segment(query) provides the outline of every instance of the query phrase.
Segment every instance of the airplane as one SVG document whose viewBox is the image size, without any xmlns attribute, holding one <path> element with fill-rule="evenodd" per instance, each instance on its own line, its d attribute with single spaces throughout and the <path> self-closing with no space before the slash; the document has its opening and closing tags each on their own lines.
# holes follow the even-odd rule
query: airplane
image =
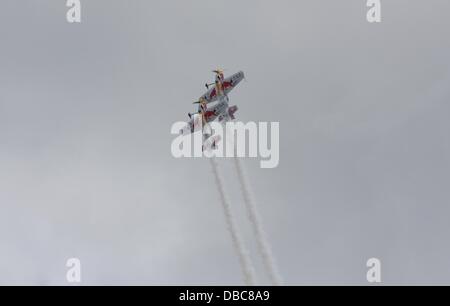
<svg viewBox="0 0 450 306">
<path fill-rule="evenodd" d="M 201 122 L 202 125 L 205 143 L 211 136 L 212 138 L 209 142 L 214 150 L 219 139 L 209 133 L 205 132 L 205 127 L 207 127 L 209 122 L 211 122 L 217 119 L 220 122 L 224 120 L 226 121 L 235 119 L 234 113 L 238 110 L 238 106 L 229 106 L 229 100 L 228 95 L 244 78 L 244 73 L 240 71 L 224 79 L 223 70 L 217 69 L 213 71 L 215 74 L 215 82 L 211 84 L 205 84 L 208 90 L 205 94 L 200 97 L 199 100 L 194 102 L 194 104 L 199 104 L 197 113 L 188 113 L 190 120 L 184 128 L 180 130 L 180 134 L 187 135 L 185 134 L 193 133 L 200 124 Z M 208 104 L 217 101 L 219 102 L 208 108 Z"/>
<path fill-rule="evenodd" d="M 200 97 L 198 101 L 194 102 L 199 104 L 203 103 L 208 104 L 216 101 L 220 99 L 220 97 L 227 96 L 244 78 L 244 72 L 240 71 L 226 78 L 224 78 L 223 70 L 217 69 L 212 71 L 215 73 L 215 82 L 210 84 L 205 84 L 205 87 L 209 90 L 205 94 Z"/>
<path fill-rule="evenodd" d="M 217 69 L 212 71 L 215 73 L 215 82 L 210 84 L 206 83 L 205 85 L 208 90 L 205 94 L 200 97 L 199 100 L 194 102 L 194 104 L 199 104 L 197 113 L 201 114 L 205 114 L 207 111 L 207 104 L 214 102 L 218 100 L 221 100 L 225 97 L 228 101 L 228 93 L 238 85 L 244 78 L 244 73 L 241 71 L 232 75 L 228 78 L 224 78 L 223 70 Z M 192 113 L 188 113 L 189 118 L 191 118 L 193 114 Z M 210 88 L 213 84 L 215 87 Z"/>
</svg>

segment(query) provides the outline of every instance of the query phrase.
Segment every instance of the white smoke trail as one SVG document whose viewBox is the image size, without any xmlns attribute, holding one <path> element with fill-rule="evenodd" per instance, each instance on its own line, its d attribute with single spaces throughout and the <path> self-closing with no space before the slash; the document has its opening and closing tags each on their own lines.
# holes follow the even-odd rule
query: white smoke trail
<svg viewBox="0 0 450 306">
<path fill-rule="evenodd" d="M 237 226 L 234 219 L 231 209 L 231 207 L 226 196 L 223 181 L 219 171 L 217 163 L 214 157 L 209 158 L 215 179 L 217 187 L 219 192 L 221 203 L 223 207 L 228 230 L 229 230 L 232 240 L 234 246 L 238 255 L 240 263 L 244 277 L 244 281 L 246 285 L 254 285 L 255 278 L 255 274 L 253 266 L 247 251 L 244 246 L 241 238 L 238 232 Z"/>
<path fill-rule="evenodd" d="M 277 285 L 282 285 L 282 279 L 276 264 L 272 251 L 262 224 L 261 218 L 257 208 L 257 206 L 250 188 L 249 181 L 243 166 L 242 162 L 238 157 L 233 157 L 244 200 L 248 216 L 252 226 L 256 239 L 259 251 L 263 259 L 264 264 L 268 272 L 272 284 Z M 236 149 L 232 140 L 228 137 L 229 142 L 227 144 L 234 147 L 235 155 L 236 156 Z M 233 134 L 227 128 L 227 135 L 228 136 Z"/>
<path fill-rule="evenodd" d="M 274 285 L 282 285 L 282 279 L 278 270 L 267 238 L 262 224 L 261 218 L 249 186 L 249 182 L 242 164 L 242 161 L 236 156 L 234 160 L 240 183 L 248 215 L 252 225 L 255 234 L 258 247 L 271 280 Z"/>
</svg>

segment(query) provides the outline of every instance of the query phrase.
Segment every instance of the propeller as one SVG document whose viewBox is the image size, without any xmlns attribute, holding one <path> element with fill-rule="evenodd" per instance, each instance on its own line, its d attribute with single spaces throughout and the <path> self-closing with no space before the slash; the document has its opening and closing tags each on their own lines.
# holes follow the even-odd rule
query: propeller
<svg viewBox="0 0 450 306">
<path fill-rule="evenodd" d="M 223 74 L 224 70 L 225 69 L 223 69 L 218 68 L 214 70 L 211 72 L 218 74 Z"/>
<path fill-rule="evenodd" d="M 192 118 L 193 115 L 197 114 L 201 115 L 203 125 L 205 125 L 206 121 L 205 112 L 204 110 L 200 108 L 196 113 L 188 113 L 189 118 Z"/>
<path fill-rule="evenodd" d="M 198 101 L 194 101 L 193 104 L 200 104 L 200 106 L 197 112 L 198 115 L 199 113 L 202 117 L 202 121 L 204 125 L 206 123 L 205 110 L 207 102 L 204 98 L 200 98 Z M 192 115 L 191 113 L 190 113 L 189 114 L 190 119 Z"/>
<path fill-rule="evenodd" d="M 202 98 L 199 98 L 199 100 L 193 102 L 193 104 L 202 104 L 202 103 L 206 104 L 208 103 L 206 99 L 204 97 L 200 97 Z"/>
<path fill-rule="evenodd" d="M 220 74 L 220 75 L 224 75 L 223 74 L 226 69 L 222 69 L 218 68 L 211 71 L 217 75 Z M 210 86 L 215 85 L 215 81 L 214 83 L 209 83 L 211 84 L 206 83 L 205 86 L 208 90 Z"/>
</svg>

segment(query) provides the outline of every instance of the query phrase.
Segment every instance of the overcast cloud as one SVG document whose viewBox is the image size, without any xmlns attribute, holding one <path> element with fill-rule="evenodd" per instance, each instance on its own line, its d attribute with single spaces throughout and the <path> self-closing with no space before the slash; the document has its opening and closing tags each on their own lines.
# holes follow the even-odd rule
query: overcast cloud
<svg viewBox="0 0 450 306">
<path fill-rule="evenodd" d="M 448 240 L 450 205 L 450 104 L 450 1 L 441 0 L 382 1 L 382 23 L 367 23 L 365 1 L 274 1 L 202 0 L 154 1 L 82 0 L 82 24 L 67 24 L 65 0 L 2 0 L 0 14 L 0 284 L 65 284 L 66 260 L 73 256 L 81 259 L 83 284 L 147 284 L 212 285 L 243 284 L 239 263 L 233 250 L 208 161 L 201 159 L 174 159 L 170 152 L 170 127 L 175 121 L 186 120 L 193 102 L 204 92 L 204 83 L 213 79 L 212 68 L 225 67 L 227 75 L 242 69 L 248 78 L 229 97 L 240 108 L 236 115 L 242 121 L 280 121 L 280 165 L 274 169 L 260 169 L 258 159 L 244 160 L 282 276 L 287 284 L 366 284 L 366 259 L 376 257 L 381 260 L 383 284 L 450 284 L 450 249 Z M 231 160 L 219 160 L 233 208 L 257 266 L 259 283 L 268 284 L 242 203 Z"/>
</svg>

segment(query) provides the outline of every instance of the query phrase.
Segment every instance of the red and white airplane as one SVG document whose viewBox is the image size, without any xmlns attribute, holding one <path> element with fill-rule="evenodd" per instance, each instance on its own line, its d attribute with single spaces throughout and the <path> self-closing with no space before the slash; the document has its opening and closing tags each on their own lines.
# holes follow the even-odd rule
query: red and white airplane
<svg viewBox="0 0 450 306">
<path fill-rule="evenodd" d="M 220 141 L 220 137 L 205 133 L 204 128 L 211 122 L 217 119 L 219 121 L 235 119 L 234 114 L 239 108 L 236 106 L 229 106 L 229 100 L 228 95 L 244 78 L 244 73 L 240 71 L 226 78 L 224 78 L 223 70 L 217 69 L 213 71 L 215 74 L 215 82 L 211 84 L 205 84 L 208 90 L 205 94 L 200 97 L 199 100 L 194 102 L 194 104 L 199 104 L 197 113 L 188 113 L 190 120 L 185 127 L 179 132 L 182 134 L 194 133 L 201 124 L 203 130 L 204 142 L 208 142 L 214 150 L 216 143 Z M 208 108 L 208 104 L 217 101 L 217 103 Z M 207 139 L 211 137 L 213 139 Z"/>
<path fill-rule="evenodd" d="M 202 120 L 203 125 L 213 121 L 217 118 L 220 121 L 225 120 L 234 119 L 234 113 L 238 110 L 237 106 L 229 106 L 229 100 L 228 95 L 244 78 L 244 73 L 241 71 L 225 78 L 221 70 L 218 69 L 213 71 L 216 75 L 215 79 L 215 83 L 205 85 L 208 89 L 208 91 L 198 99 L 200 100 L 194 102 L 194 104 L 199 104 L 197 113 L 188 113 L 190 120 L 188 124 L 190 128 L 191 132 L 193 132 L 199 119 L 196 119 L 194 115 L 198 114 Z M 219 101 L 209 108 L 208 103 Z M 183 134 L 187 134 L 184 128 L 183 130 Z"/>
<path fill-rule="evenodd" d="M 229 77 L 225 78 L 222 70 L 218 69 L 212 71 L 216 74 L 215 78 L 215 82 L 210 84 L 205 84 L 208 90 L 198 101 L 204 100 L 209 103 L 216 101 L 222 96 L 227 96 L 229 92 L 236 87 L 236 85 L 244 79 L 244 73 L 241 71 L 234 74 Z"/>
</svg>

